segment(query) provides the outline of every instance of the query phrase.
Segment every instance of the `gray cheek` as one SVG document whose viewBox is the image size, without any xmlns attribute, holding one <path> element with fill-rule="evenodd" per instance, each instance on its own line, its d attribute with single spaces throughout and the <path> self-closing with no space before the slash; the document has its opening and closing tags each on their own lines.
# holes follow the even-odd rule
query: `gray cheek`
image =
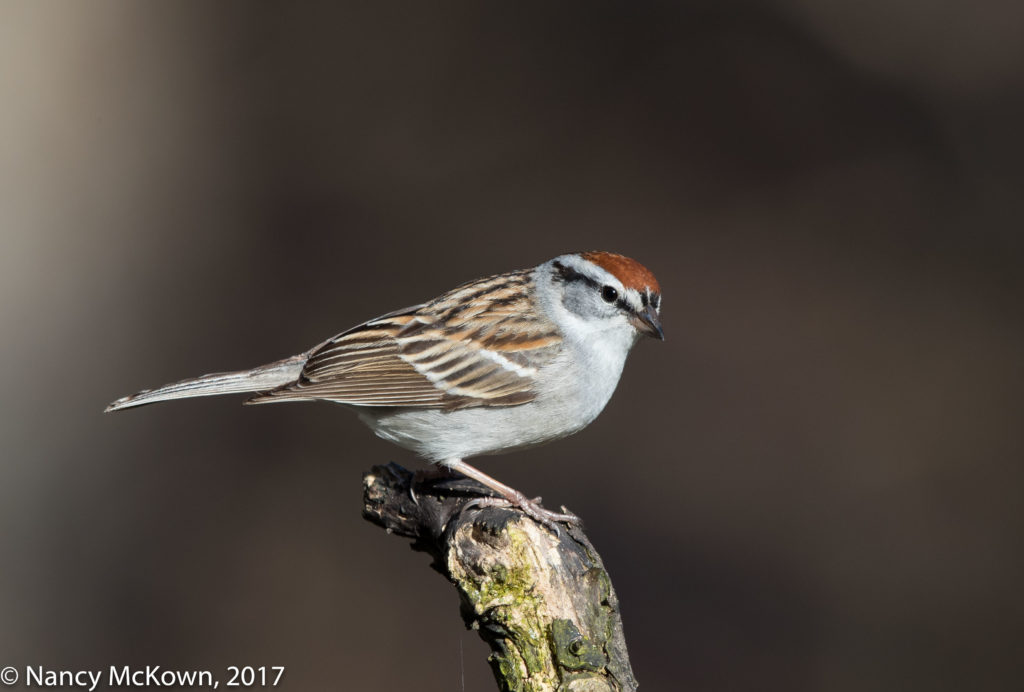
<svg viewBox="0 0 1024 692">
<path fill-rule="evenodd" d="M 593 287 L 589 286 L 574 285 L 568 288 L 563 295 L 563 306 L 571 313 L 583 317 L 596 317 L 607 318 L 615 314 L 615 308 L 602 300 Z"/>
<path fill-rule="evenodd" d="M 577 315 L 582 315 L 586 313 L 584 300 L 578 291 L 571 291 L 564 296 L 563 303 L 564 307 L 570 312 Z"/>
</svg>

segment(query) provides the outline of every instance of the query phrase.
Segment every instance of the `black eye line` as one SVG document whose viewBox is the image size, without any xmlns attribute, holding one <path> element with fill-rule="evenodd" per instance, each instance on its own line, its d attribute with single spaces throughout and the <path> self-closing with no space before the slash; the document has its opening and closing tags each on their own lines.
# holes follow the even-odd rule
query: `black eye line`
<svg viewBox="0 0 1024 692">
<path fill-rule="evenodd" d="M 554 277 L 565 282 L 576 281 L 582 281 L 592 286 L 603 290 L 606 286 L 588 276 L 574 270 L 566 266 L 559 262 L 554 262 L 552 266 L 558 274 Z M 614 303 L 618 308 L 630 314 L 634 315 L 638 312 L 625 301 L 624 295 L 620 294 L 618 298 Z M 657 308 L 656 304 L 652 304 Z"/>
<path fill-rule="evenodd" d="M 562 264 L 556 261 L 552 266 L 558 273 L 557 277 L 566 282 L 575 281 L 582 281 L 594 287 L 601 288 L 602 284 L 590 277 Z"/>
<path fill-rule="evenodd" d="M 638 315 L 638 311 L 625 300 L 625 295 L 620 295 L 613 303 L 617 308 L 631 315 Z"/>
</svg>

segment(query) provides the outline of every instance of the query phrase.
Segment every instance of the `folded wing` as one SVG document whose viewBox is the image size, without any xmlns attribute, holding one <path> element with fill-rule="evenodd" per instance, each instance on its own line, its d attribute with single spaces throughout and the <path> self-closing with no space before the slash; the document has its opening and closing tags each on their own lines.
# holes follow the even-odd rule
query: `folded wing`
<svg viewBox="0 0 1024 692">
<path fill-rule="evenodd" d="M 324 399 L 359 406 L 388 406 L 446 408 L 519 405 L 535 398 L 535 374 L 556 355 L 561 338 L 551 323 L 530 315 L 526 295 L 532 277 L 528 271 L 500 275 L 466 284 L 429 303 L 373 320 L 331 339 L 312 352 L 296 382 L 265 393 L 249 401 L 258 404 L 272 401 Z"/>
</svg>

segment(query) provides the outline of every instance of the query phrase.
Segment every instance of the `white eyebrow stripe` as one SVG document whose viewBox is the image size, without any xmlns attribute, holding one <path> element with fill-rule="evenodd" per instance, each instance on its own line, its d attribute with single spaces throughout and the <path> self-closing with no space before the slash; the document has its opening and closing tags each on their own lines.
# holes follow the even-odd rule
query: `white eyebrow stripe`
<svg viewBox="0 0 1024 692">
<path fill-rule="evenodd" d="M 624 296 L 629 304 L 636 310 L 638 311 L 643 309 L 640 292 L 633 288 L 627 288 L 624 292 Z"/>
</svg>

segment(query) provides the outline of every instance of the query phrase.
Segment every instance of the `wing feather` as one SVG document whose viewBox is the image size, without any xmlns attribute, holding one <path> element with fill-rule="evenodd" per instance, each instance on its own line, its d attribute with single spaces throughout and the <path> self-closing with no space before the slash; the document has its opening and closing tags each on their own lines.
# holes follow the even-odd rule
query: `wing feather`
<svg viewBox="0 0 1024 692">
<path fill-rule="evenodd" d="M 530 270 L 485 278 L 456 288 L 431 302 L 377 318 L 328 340 L 312 352 L 297 382 L 260 395 L 251 402 L 323 399 L 354 405 L 450 408 L 517 405 L 532 400 L 536 395 L 534 375 L 555 356 L 562 339 L 554 325 L 531 314 L 526 296 L 533 278 Z"/>
</svg>

